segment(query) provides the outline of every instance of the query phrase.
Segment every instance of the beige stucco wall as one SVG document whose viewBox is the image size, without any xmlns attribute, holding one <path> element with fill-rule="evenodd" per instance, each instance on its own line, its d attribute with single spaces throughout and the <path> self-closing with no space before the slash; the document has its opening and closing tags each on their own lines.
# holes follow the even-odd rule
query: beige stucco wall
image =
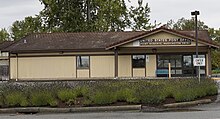
<svg viewBox="0 0 220 119">
<path fill-rule="evenodd" d="M 147 77 L 155 77 L 156 75 L 155 76 L 156 66 L 157 68 L 156 63 L 156 55 L 149 55 L 148 54 L 149 58 L 148 62 L 146 62 L 146 73 Z"/>
<path fill-rule="evenodd" d="M 77 78 L 89 78 L 89 69 L 78 69 L 77 72 Z"/>
<path fill-rule="evenodd" d="M 17 59 L 15 58 L 10 58 L 10 79 L 16 79 L 17 75 Z"/>
<path fill-rule="evenodd" d="M 32 79 L 37 78 L 41 79 L 56 78 L 62 79 L 71 78 L 75 78 L 76 76 L 76 59 L 73 55 L 72 57 L 19 57 L 18 59 L 14 58 L 11 58 L 10 63 L 11 75 L 11 79 Z M 18 76 L 17 73 L 17 71 L 18 72 Z"/>
<path fill-rule="evenodd" d="M 90 56 L 90 69 L 91 77 L 114 77 L 114 72 L 115 68 L 114 65 L 115 67 L 114 63 L 115 65 L 114 60 L 114 56 Z"/>
<path fill-rule="evenodd" d="M 119 57 L 119 77 L 131 77 L 132 75 L 132 66 L 131 55 L 122 55 L 120 56 Z M 156 66 L 156 55 L 146 55 L 150 58 L 147 60 L 146 61 L 146 77 L 153 77 L 155 76 Z M 145 70 L 143 67 L 142 69 L 138 68 L 134 68 L 133 71 L 133 75 L 134 77 L 145 76 Z"/>
<path fill-rule="evenodd" d="M 145 77 L 145 68 L 133 68 L 133 77 Z"/>
<path fill-rule="evenodd" d="M 122 56 L 118 56 L 118 76 L 121 77 L 131 77 L 132 76 L 131 72 L 132 68 L 131 63 L 132 65 L 131 60 L 131 55 L 120 55 Z"/>
</svg>

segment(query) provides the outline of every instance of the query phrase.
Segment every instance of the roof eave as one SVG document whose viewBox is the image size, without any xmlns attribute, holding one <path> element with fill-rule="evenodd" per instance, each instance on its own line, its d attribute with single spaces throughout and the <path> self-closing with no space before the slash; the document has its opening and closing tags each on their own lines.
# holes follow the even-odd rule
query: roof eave
<svg viewBox="0 0 220 119">
<path fill-rule="evenodd" d="M 93 49 L 57 49 L 43 50 L 11 50 L 5 51 L 3 52 L 8 52 L 13 54 L 18 53 L 50 53 L 65 52 L 98 52 L 105 51 L 105 49 L 103 48 L 95 48 Z"/>
<path fill-rule="evenodd" d="M 136 40 L 140 39 L 144 37 L 146 37 L 159 32 L 164 31 L 171 33 L 175 35 L 182 36 L 180 37 L 185 37 L 187 38 L 195 41 L 195 38 L 186 34 L 180 33 L 180 32 L 169 29 L 163 27 L 159 27 L 161 28 L 156 29 L 144 34 L 142 34 L 136 37 L 129 39 L 125 40 L 124 42 L 120 42 L 115 44 L 112 44 L 106 47 L 106 50 L 109 50 L 116 47 L 123 45 L 127 43 L 129 43 Z M 213 43 L 209 43 L 213 41 L 208 42 L 204 40 L 200 39 L 199 38 L 199 42 L 203 43 L 216 48 L 220 48 L 218 47 L 220 46 Z"/>
</svg>

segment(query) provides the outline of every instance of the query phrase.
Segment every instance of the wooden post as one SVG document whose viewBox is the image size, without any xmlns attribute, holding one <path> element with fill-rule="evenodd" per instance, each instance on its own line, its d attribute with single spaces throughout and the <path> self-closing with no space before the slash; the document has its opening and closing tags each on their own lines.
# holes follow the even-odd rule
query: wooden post
<svg viewBox="0 0 220 119">
<path fill-rule="evenodd" d="M 114 52 L 115 60 L 115 78 L 118 78 L 118 50 L 115 46 Z"/>
<path fill-rule="evenodd" d="M 171 77 L 171 63 L 169 63 L 168 66 L 169 76 L 169 80 Z"/>
</svg>

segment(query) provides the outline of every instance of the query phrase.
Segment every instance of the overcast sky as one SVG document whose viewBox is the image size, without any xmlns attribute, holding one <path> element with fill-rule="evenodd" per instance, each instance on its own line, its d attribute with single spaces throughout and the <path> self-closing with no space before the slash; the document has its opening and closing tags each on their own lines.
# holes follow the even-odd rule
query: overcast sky
<svg viewBox="0 0 220 119">
<path fill-rule="evenodd" d="M 196 10 L 200 10 L 200 14 L 198 18 L 202 21 L 204 21 L 206 25 L 217 29 L 220 28 L 220 14 L 219 10 L 220 4 L 220 0 L 143 0 L 146 4 L 146 2 L 149 3 L 149 7 L 151 8 L 151 12 L 150 16 L 152 24 L 155 20 L 159 23 L 163 24 L 170 20 L 171 19 L 175 20 L 175 21 L 183 17 L 188 19 L 191 18 L 191 12 Z M 0 0 L 0 28 L 4 28 L 9 29 L 13 22 L 17 20 L 21 20 L 28 16 L 33 16 L 37 14 L 43 9 L 43 5 L 40 4 L 39 0 Z M 129 0 L 133 2 L 132 3 L 132 4 L 137 3 L 138 0 Z"/>
</svg>

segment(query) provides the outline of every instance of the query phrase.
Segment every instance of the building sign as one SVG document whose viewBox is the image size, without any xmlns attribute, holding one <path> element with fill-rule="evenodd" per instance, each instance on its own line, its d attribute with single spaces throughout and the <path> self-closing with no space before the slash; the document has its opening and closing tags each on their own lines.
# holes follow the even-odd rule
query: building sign
<svg viewBox="0 0 220 119">
<path fill-rule="evenodd" d="M 190 39 L 182 38 L 168 38 L 166 39 L 146 39 L 140 40 L 140 45 L 190 45 L 191 44 L 191 40 Z"/>
<path fill-rule="evenodd" d="M 205 58 L 194 58 L 193 62 L 194 66 L 205 66 Z"/>
</svg>

